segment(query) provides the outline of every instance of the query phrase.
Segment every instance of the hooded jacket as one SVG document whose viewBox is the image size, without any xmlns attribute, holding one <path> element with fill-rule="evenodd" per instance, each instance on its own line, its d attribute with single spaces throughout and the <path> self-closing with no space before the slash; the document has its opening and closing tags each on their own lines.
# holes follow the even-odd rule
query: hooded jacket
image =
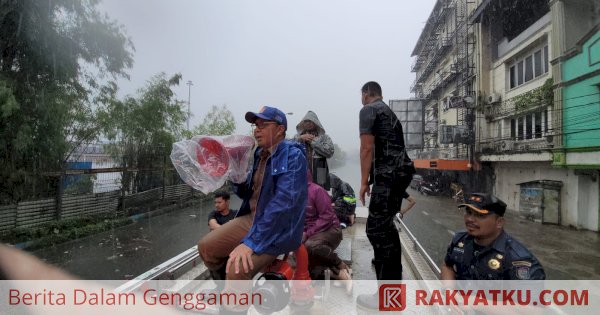
<svg viewBox="0 0 600 315">
<path fill-rule="evenodd" d="M 310 171 L 308 177 L 308 200 L 306 205 L 303 241 L 320 232 L 326 231 L 334 227 L 338 227 L 340 223 L 331 205 L 331 200 L 327 192 L 320 186 L 312 182 Z"/>
<path fill-rule="evenodd" d="M 307 195 L 306 159 L 303 146 L 294 142 L 283 140 L 277 147 L 274 152 L 267 160 L 260 194 L 252 227 L 242 241 L 246 245 L 259 255 L 264 253 L 277 256 L 297 249 L 301 244 L 304 225 L 304 219 Z M 234 191 L 243 201 L 237 216 L 246 215 L 251 215 L 250 202 L 253 193 L 252 180 L 260 160 L 260 152 L 264 149 L 258 148 L 254 153 L 254 160 L 253 167 L 244 183 L 234 185 Z"/>
<path fill-rule="evenodd" d="M 326 133 L 316 114 L 309 110 L 304 117 L 296 127 L 297 133 L 294 138 L 294 140 L 302 143 L 300 136 L 309 132 L 302 129 L 302 123 L 305 121 L 312 121 L 316 126 L 316 132 L 314 140 L 309 143 L 305 143 L 307 152 L 310 152 L 311 157 L 307 156 L 307 159 L 312 157 L 312 166 L 311 170 L 313 175 L 313 182 L 321 186 L 326 190 L 330 190 L 329 173 L 327 159 L 332 157 L 334 153 L 334 146 L 332 140 Z"/>
<path fill-rule="evenodd" d="M 335 205 L 334 208 L 339 217 L 345 217 L 351 215 L 355 213 L 356 205 L 356 199 L 354 191 L 350 185 L 342 180 L 334 174 L 330 174 L 330 178 L 332 194 L 332 201 Z"/>
</svg>

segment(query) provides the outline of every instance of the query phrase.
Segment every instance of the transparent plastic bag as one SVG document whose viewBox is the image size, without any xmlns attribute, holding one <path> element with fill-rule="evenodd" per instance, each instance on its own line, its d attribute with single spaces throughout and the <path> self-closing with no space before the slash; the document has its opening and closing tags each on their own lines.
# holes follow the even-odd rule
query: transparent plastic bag
<svg viewBox="0 0 600 315">
<path fill-rule="evenodd" d="M 237 135 L 229 136 L 196 136 L 191 139 L 174 143 L 171 155 L 171 160 L 175 168 L 183 181 L 192 187 L 206 194 L 214 191 L 223 186 L 228 178 L 235 183 L 242 183 L 246 178 L 255 142 L 251 136 Z"/>
</svg>

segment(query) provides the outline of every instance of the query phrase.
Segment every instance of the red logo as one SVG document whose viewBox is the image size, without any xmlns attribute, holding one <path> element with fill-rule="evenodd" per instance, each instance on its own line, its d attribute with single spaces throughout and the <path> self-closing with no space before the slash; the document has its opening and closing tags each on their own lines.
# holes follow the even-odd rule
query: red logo
<svg viewBox="0 0 600 315">
<path fill-rule="evenodd" d="M 406 284 L 384 284 L 379 287 L 379 311 L 403 311 L 406 307 Z"/>
</svg>

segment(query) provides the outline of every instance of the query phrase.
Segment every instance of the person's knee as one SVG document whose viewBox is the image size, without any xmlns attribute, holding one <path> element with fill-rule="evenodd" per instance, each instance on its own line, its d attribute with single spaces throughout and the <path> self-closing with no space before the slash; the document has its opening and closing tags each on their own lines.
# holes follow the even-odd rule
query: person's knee
<svg viewBox="0 0 600 315">
<path fill-rule="evenodd" d="M 209 240 L 205 237 L 203 237 L 203 238 L 199 240 L 197 246 L 200 257 L 204 260 L 206 260 L 206 257 L 209 252 L 210 254 L 210 251 L 206 249 L 208 248 L 210 244 Z"/>
</svg>

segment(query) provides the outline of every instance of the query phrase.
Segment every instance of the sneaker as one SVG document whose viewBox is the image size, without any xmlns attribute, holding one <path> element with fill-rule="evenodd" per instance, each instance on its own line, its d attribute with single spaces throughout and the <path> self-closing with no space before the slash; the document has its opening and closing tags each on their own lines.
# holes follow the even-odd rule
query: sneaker
<svg viewBox="0 0 600 315">
<path fill-rule="evenodd" d="M 340 223 L 341 230 L 342 229 L 346 229 L 347 228 L 347 224 L 345 223 Z"/>
</svg>

